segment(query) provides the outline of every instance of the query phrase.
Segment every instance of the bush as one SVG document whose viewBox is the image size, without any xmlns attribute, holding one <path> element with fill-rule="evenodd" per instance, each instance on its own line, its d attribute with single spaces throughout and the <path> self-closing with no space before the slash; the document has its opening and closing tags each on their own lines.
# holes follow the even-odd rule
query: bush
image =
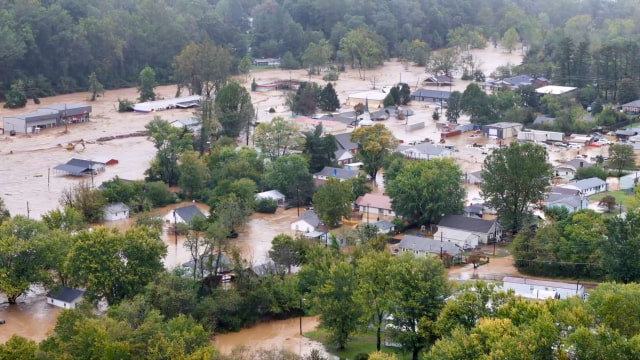
<svg viewBox="0 0 640 360">
<path fill-rule="evenodd" d="M 272 214 L 276 212 L 278 206 L 277 201 L 269 199 L 261 199 L 256 201 L 256 211 L 260 213 L 270 213 Z"/>
<path fill-rule="evenodd" d="M 333 70 L 332 70 L 327 73 L 323 75 L 323 80 L 328 81 L 337 81 L 339 78 L 339 74 L 337 71 Z"/>
<path fill-rule="evenodd" d="M 133 102 L 127 99 L 119 99 L 118 97 L 118 112 L 126 112 L 133 111 Z"/>
<path fill-rule="evenodd" d="M 145 194 L 147 198 L 151 201 L 154 207 L 159 207 L 167 205 L 175 202 L 175 196 L 171 192 L 166 184 L 160 181 L 154 182 L 148 182 L 146 185 Z"/>
</svg>

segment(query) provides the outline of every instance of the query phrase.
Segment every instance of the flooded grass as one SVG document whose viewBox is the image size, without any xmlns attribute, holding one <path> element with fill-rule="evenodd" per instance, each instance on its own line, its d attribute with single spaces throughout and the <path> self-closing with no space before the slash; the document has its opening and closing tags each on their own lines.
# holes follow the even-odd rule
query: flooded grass
<svg viewBox="0 0 640 360">
<path fill-rule="evenodd" d="M 338 357 L 341 359 L 354 359 L 358 354 L 363 353 L 370 354 L 376 351 L 376 338 L 375 333 L 356 334 L 347 344 L 344 350 L 338 350 L 335 345 L 331 344 L 328 340 L 328 333 L 321 329 L 305 333 L 306 336 L 320 343 L 324 344 L 329 353 Z M 411 353 L 403 352 L 398 348 L 381 345 L 381 352 L 391 354 L 395 354 L 398 360 L 411 360 Z"/>
</svg>

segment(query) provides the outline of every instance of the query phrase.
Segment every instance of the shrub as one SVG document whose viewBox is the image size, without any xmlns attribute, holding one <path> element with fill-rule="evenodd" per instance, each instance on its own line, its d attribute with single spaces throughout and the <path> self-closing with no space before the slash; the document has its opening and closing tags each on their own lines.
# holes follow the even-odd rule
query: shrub
<svg viewBox="0 0 640 360">
<path fill-rule="evenodd" d="M 333 70 L 330 71 L 323 75 L 323 80 L 328 81 L 337 81 L 339 78 L 339 74 L 337 71 Z"/>
<path fill-rule="evenodd" d="M 270 213 L 272 214 L 276 212 L 278 206 L 277 201 L 269 199 L 261 199 L 256 201 L 256 211 L 260 213 Z"/>
<path fill-rule="evenodd" d="M 127 99 L 118 99 L 118 112 L 126 112 L 133 111 L 133 102 Z"/>
</svg>

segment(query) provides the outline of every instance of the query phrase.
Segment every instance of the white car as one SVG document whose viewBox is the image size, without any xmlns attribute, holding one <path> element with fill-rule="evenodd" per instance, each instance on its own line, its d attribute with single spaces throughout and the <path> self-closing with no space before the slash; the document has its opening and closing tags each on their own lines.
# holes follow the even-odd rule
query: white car
<svg viewBox="0 0 640 360">
<path fill-rule="evenodd" d="M 609 140 L 602 138 L 596 141 L 597 144 L 604 145 L 609 145 L 612 143 Z"/>
</svg>

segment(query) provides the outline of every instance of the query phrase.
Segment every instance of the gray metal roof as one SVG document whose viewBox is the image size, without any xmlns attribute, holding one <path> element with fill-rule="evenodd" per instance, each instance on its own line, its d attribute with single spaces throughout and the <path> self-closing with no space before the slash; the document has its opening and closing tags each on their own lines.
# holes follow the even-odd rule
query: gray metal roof
<svg viewBox="0 0 640 360">
<path fill-rule="evenodd" d="M 601 179 L 596 177 L 592 177 L 592 178 L 585 179 L 577 181 L 578 182 L 568 184 L 568 185 L 572 185 L 584 191 L 585 190 L 596 187 L 606 185 L 606 182 Z"/>
<path fill-rule="evenodd" d="M 423 97 L 440 99 L 440 98 L 444 99 L 448 99 L 450 96 L 451 92 L 447 91 L 444 91 L 428 89 L 421 88 L 421 89 L 416 90 L 415 92 L 410 95 L 413 97 Z"/>
<path fill-rule="evenodd" d="M 300 215 L 297 219 L 297 221 L 303 220 L 304 221 L 315 228 L 319 226 L 321 222 L 318 216 L 315 212 L 316 211 L 308 210 Z"/>
<path fill-rule="evenodd" d="M 91 172 L 91 168 L 89 167 L 79 166 L 67 164 L 61 164 L 54 167 L 54 170 L 65 172 L 71 175 L 77 176 L 81 176 Z"/>
<path fill-rule="evenodd" d="M 21 119 L 28 122 L 31 121 L 37 121 L 49 119 L 57 119 L 60 113 L 56 110 L 46 109 L 38 109 L 32 113 L 24 114 L 19 114 L 11 116 L 7 116 L 4 118 L 14 118 Z"/>
<path fill-rule="evenodd" d="M 441 251 L 454 256 L 458 255 L 462 253 L 462 249 L 452 242 L 436 240 L 430 238 L 420 237 L 412 235 L 405 235 L 398 244 L 398 247 L 405 249 L 416 251 L 422 251 L 430 253 L 439 254 Z"/>
<path fill-rule="evenodd" d="M 379 228 L 380 230 L 387 231 L 391 229 L 395 226 L 392 222 L 385 220 L 380 220 L 373 224 L 375 226 Z"/>
<path fill-rule="evenodd" d="M 357 177 L 360 173 L 357 171 L 346 169 L 330 167 L 324 167 L 321 171 L 312 175 L 316 176 L 335 177 L 341 179 L 348 179 Z"/>
<path fill-rule="evenodd" d="M 487 124 L 489 125 L 484 125 L 483 128 L 487 127 L 500 128 L 504 129 L 508 128 L 517 127 L 522 127 L 522 124 L 513 122 L 497 122 L 499 123 Z"/>
<path fill-rule="evenodd" d="M 640 100 L 636 100 L 631 102 L 623 104 L 621 105 L 624 107 L 640 107 Z"/>
<path fill-rule="evenodd" d="M 438 227 L 445 227 L 473 232 L 482 233 L 488 233 L 496 222 L 495 220 L 486 220 L 459 215 L 447 215 L 439 222 Z"/>
<path fill-rule="evenodd" d="M 544 116 L 538 116 L 534 119 L 533 124 L 535 125 L 539 125 L 545 123 L 550 123 L 550 124 L 554 123 L 556 119 L 552 117 Z"/>
<path fill-rule="evenodd" d="M 340 134 L 334 135 L 334 136 L 339 147 L 345 150 L 353 150 L 358 148 L 358 144 L 351 141 L 351 133 L 342 133 L 344 134 Z"/>
<path fill-rule="evenodd" d="M 582 202 L 581 197 L 576 195 L 571 195 L 556 193 L 550 193 L 546 200 L 547 206 L 557 205 L 561 204 L 565 204 L 575 208 L 581 208 Z"/>
<path fill-rule="evenodd" d="M 205 216 L 199 209 L 196 205 L 189 205 L 189 206 L 178 208 L 174 210 L 185 222 L 190 222 L 196 217 L 203 217 L 204 219 Z"/>
<path fill-rule="evenodd" d="M 50 298 L 68 303 L 70 303 L 76 300 L 83 295 L 85 291 L 71 288 L 64 286 L 60 286 L 51 290 L 46 296 Z"/>
<path fill-rule="evenodd" d="M 72 116 L 79 115 L 85 113 L 89 113 L 92 111 L 92 107 L 90 105 L 76 104 L 53 104 L 40 107 L 43 109 L 47 109 L 56 111 L 62 116 Z"/>
</svg>

